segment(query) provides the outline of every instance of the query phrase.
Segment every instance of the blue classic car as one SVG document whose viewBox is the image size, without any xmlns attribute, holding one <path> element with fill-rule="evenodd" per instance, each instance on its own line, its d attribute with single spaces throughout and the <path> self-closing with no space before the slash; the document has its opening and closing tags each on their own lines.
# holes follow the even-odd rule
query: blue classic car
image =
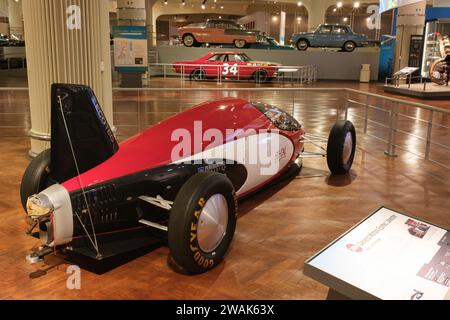
<svg viewBox="0 0 450 320">
<path fill-rule="evenodd" d="M 366 35 L 358 34 L 354 33 L 350 27 L 346 25 L 332 24 L 322 24 L 313 32 L 309 33 L 301 32 L 303 33 L 294 34 L 291 39 L 291 43 L 299 50 L 304 51 L 308 49 L 308 47 L 331 47 L 342 48 L 343 51 L 352 52 L 357 47 L 362 47 L 368 45 L 368 39 Z"/>
</svg>

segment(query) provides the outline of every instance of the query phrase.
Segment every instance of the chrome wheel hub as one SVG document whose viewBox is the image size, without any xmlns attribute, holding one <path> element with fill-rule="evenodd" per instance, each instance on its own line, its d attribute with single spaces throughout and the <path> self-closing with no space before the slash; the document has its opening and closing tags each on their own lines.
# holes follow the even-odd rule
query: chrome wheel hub
<svg viewBox="0 0 450 320">
<path fill-rule="evenodd" d="M 343 164 L 345 165 L 349 162 L 353 149 L 353 137 L 351 133 L 352 132 L 348 132 L 345 138 L 343 152 L 342 160 L 343 158 Z"/>
<path fill-rule="evenodd" d="M 217 249 L 226 234 L 228 222 L 228 205 L 225 197 L 221 194 L 216 194 L 209 198 L 202 210 L 199 218 L 197 234 L 198 238 L 198 243 L 201 250 L 206 253 L 210 253 Z"/>
</svg>

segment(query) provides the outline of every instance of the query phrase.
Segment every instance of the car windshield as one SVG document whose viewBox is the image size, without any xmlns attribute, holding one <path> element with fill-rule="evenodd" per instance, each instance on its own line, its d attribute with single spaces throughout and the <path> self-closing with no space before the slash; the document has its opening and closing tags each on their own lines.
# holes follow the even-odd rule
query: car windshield
<svg viewBox="0 0 450 320">
<path fill-rule="evenodd" d="M 273 45 L 278 46 L 279 44 L 275 39 L 271 38 L 267 38 L 267 42 L 268 42 Z"/>
</svg>

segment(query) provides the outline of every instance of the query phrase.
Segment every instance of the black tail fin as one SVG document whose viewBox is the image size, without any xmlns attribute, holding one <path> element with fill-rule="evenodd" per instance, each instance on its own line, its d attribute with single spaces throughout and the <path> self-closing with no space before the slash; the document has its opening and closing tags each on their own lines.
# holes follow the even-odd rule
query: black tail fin
<svg viewBox="0 0 450 320">
<path fill-rule="evenodd" d="M 118 146 L 117 142 L 97 100 L 93 91 L 89 87 L 80 85 L 60 84 L 52 84 L 51 127 L 51 174 L 53 179 L 60 183 L 76 176 L 77 172 L 68 137 L 63 117 L 64 116 L 68 131 L 70 136 L 80 172 L 81 173 L 86 172 L 108 159 L 118 151 Z M 62 113 L 61 108 L 60 102 L 62 105 Z"/>
</svg>

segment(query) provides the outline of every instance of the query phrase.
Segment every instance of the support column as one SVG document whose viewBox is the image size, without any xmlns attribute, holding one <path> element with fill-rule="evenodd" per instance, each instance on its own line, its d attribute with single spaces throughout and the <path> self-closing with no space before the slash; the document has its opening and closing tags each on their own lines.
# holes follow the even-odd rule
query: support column
<svg viewBox="0 0 450 320">
<path fill-rule="evenodd" d="M 22 2 L 20 1 L 17 2 L 13 0 L 8 0 L 8 9 L 9 27 L 10 35 L 13 34 L 19 37 L 23 37 L 24 33 L 23 21 L 22 6 Z"/>
<path fill-rule="evenodd" d="M 153 23 L 153 6 L 155 2 L 155 0 L 145 0 L 146 16 L 146 22 L 148 38 L 148 48 L 152 48 L 157 45 L 156 44 L 156 28 Z"/>
<path fill-rule="evenodd" d="M 324 23 L 325 21 L 325 15 L 327 8 L 331 5 L 330 1 L 326 0 L 304 0 L 304 5 L 307 7 L 308 11 L 308 31 L 313 31 L 320 24 Z"/>
<path fill-rule="evenodd" d="M 28 74 L 30 107 L 32 129 L 30 133 L 31 139 L 31 146 L 30 155 L 34 156 L 49 147 L 50 133 L 50 107 L 51 103 L 50 90 L 51 83 L 71 83 L 88 85 L 93 89 L 111 126 L 113 125 L 112 99 L 111 66 L 109 47 L 109 1 L 99 0 L 23 0 L 23 9 L 25 33 L 27 43 L 26 48 L 28 66 L 27 70 Z"/>
<path fill-rule="evenodd" d="M 146 16 L 146 0 L 117 0 L 118 8 L 118 17 L 120 26 L 145 26 Z"/>
</svg>

